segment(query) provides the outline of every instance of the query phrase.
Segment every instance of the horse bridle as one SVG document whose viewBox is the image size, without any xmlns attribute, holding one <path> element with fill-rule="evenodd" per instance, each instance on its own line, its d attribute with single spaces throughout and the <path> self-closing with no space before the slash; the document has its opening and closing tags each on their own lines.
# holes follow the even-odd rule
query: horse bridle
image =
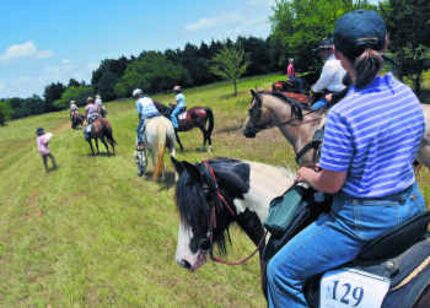
<svg viewBox="0 0 430 308">
<path fill-rule="evenodd" d="M 272 93 L 265 93 L 267 94 L 283 100 L 291 106 L 291 119 L 283 122 L 277 123 L 276 122 L 272 123 L 274 127 L 275 126 L 292 125 L 293 122 L 297 120 L 302 120 L 308 115 L 316 112 L 319 110 L 310 110 L 308 113 L 301 114 L 300 118 L 298 115 L 297 108 L 300 108 L 299 105 L 290 100 L 291 99 L 281 93 L 275 95 Z M 311 150 L 318 150 L 322 142 L 322 138 L 319 139 L 313 138 L 310 142 L 305 145 L 302 149 L 298 151 L 295 157 L 296 162 L 299 164 L 301 159 L 305 154 Z M 261 102 L 261 98 L 259 97 L 260 93 L 256 93 L 255 98 Z M 262 103 L 258 105 L 262 106 Z"/>
<path fill-rule="evenodd" d="M 205 168 L 210 177 L 212 186 L 210 190 L 210 194 L 211 200 L 216 201 L 212 204 L 210 204 L 209 231 L 208 235 L 209 245 L 209 254 L 212 261 L 223 264 L 232 266 L 241 265 L 245 263 L 253 257 L 260 249 L 265 242 L 267 231 L 265 231 L 256 248 L 250 255 L 237 261 L 228 261 L 214 255 L 213 249 L 214 245 L 214 231 L 217 226 L 216 216 L 217 206 L 221 209 L 225 207 L 233 217 L 237 216 L 236 212 L 231 204 L 227 200 L 222 193 L 219 187 L 214 170 L 207 159 L 202 163 L 204 163 Z"/>
</svg>

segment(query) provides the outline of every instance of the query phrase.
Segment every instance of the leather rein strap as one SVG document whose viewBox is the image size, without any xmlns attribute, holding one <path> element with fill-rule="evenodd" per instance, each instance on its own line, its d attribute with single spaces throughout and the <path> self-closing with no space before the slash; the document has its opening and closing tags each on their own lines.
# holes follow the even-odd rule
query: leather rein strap
<svg viewBox="0 0 430 308">
<path fill-rule="evenodd" d="M 210 248 L 209 252 L 211 260 L 215 262 L 227 265 L 234 266 L 241 265 L 245 263 L 253 257 L 260 249 L 265 242 L 267 231 L 265 231 L 256 248 L 250 255 L 237 261 L 228 261 L 214 255 L 213 251 L 214 243 L 214 231 L 217 225 L 216 216 L 216 206 L 219 204 L 225 207 L 233 217 L 237 215 L 235 211 L 231 205 L 222 194 L 219 188 L 215 173 L 213 169 L 208 160 L 204 160 L 204 164 L 215 184 L 215 190 L 216 196 L 219 202 L 217 202 L 212 206 L 210 215 L 209 226 L 209 234 Z"/>
</svg>

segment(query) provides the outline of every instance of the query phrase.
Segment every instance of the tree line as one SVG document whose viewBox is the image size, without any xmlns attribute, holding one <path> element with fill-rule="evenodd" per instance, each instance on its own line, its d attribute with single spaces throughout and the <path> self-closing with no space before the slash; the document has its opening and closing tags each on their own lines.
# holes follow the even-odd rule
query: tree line
<svg viewBox="0 0 430 308">
<path fill-rule="evenodd" d="M 188 43 L 182 48 L 159 51 L 144 51 L 137 56 L 123 57 L 116 59 L 104 59 L 93 73 L 90 84 L 71 79 L 67 85 L 57 82 L 46 86 L 42 97 L 35 95 L 28 98 L 18 98 L 0 99 L 0 125 L 7 119 L 13 119 L 67 108 L 69 101 L 74 98 L 80 105 L 84 104 L 86 97 L 98 93 L 106 101 L 129 96 L 133 88 L 140 87 L 151 94 L 170 90 L 174 84 L 178 83 L 186 87 L 202 85 L 229 78 L 233 83 L 236 93 L 236 82 L 239 76 L 251 76 L 284 70 L 288 58 L 294 57 L 297 71 L 314 71 L 319 69 L 322 64 L 313 50 L 318 44 L 320 40 L 331 35 L 336 21 L 344 13 L 359 8 L 368 8 L 377 9 L 385 18 L 390 36 L 390 48 L 388 54 L 394 61 L 397 74 L 400 78 L 406 77 L 413 82 L 414 89 L 420 95 L 423 70 L 429 66 L 430 44 L 430 6 L 426 0 L 387 0 L 379 3 L 377 7 L 370 4 L 366 1 L 340 0 L 277 0 L 270 18 L 272 30 L 267 39 L 252 37 L 239 37 L 235 40 L 203 42 L 199 45 Z"/>
</svg>

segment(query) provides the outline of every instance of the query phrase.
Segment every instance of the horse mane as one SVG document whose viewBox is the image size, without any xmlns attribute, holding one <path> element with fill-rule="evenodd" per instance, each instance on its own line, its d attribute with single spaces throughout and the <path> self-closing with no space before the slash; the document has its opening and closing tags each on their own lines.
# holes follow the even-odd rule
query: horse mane
<svg viewBox="0 0 430 308">
<path fill-rule="evenodd" d="M 207 196 L 201 184 L 204 182 L 212 186 L 214 180 L 203 162 L 194 165 L 198 168 L 202 182 L 197 182 L 188 171 L 182 172 L 177 183 L 175 196 L 177 208 L 180 214 L 181 220 L 186 226 L 196 228 L 192 230 L 194 234 L 206 234 L 210 218 L 211 206 L 207 200 Z M 247 189 L 246 186 L 250 183 L 243 183 L 243 172 L 241 167 L 245 164 L 243 161 L 226 158 L 216 158 L 207 161 L 213 169 L 216 176 L 216 185 L 229 203 L 232 204 L 233 199 L 238 197 L 237 192 L 245 193 Z M 222 207 L 218 207 L 216 213 L 216 218 L 217 224 L 214 230 L 213 237 L 214 242 L 217 246 L 220 253 L 225 255 L 227 252 L 226 245 L 227 241 L 231 243 L 229 231 L 229 226 L 234 220 L 228 210 Z"/>
<path fill-rule="evenodd" d="M 289 97 L 283 93 L 279 91 L 272 91 L 267 93 L 265 93 L 271 95 L 290 105 L 292 109 L 292 116 L 299 120 L 303 120 L 303 109 L 305 109 L 305 106 L 301 103 Z"/>
</svg>

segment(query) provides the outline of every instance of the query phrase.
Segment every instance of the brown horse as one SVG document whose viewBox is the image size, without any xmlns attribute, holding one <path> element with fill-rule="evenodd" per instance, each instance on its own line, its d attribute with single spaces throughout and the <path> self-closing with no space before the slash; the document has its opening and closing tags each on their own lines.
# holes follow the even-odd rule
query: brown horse
<svg viewBox="0 0 430 308">
<path fill-rule="evenodd" d="M 210 108 L 206 107 L 200 107 L 196 106 L 186 110 L 185 113 L 181 113 L 179 116 L 179 128 L 175 130 L 176 139 L 180 147 L 180 150 L 183 151 L 184 149 L 179 137 L 178 132 L 183 132 L 191 130 L 196 127 L 199 128 L 202 133 L 203 137 L 203 143 L 202 147 L 205 148 L 207 142 L 208 146 L 208 150 L 211 150 L 212 144 L 211 136 L 214 128 L 214 117 L 213 112 Z M 153 102 L 161 114 L 169 119 L 172 112 L 173 108 L 162 104 L 158 102 Z"/>
<path fill-rule="evenodd" d="M 113 136 L 112 126 L 108 120 L 100 117 L 98 117 L 95 121 L 91 123 L 91 133 L 85 133 L 86 128 L 84 128 L 84 135 L 86 140 L 89 144 L 91 149 L 92 155 L 95 155 L 94 148 L 93 149 L 92 139 L 95 139 L 96 148 L 97 150 L 97 154 L 100 154 L 99 149 L 98 140 L 100 139 L 104 145 L 108 154 L 110 154 L 108 144 L 109 143 L 112 148 L 113 153 L 115 156 L 115 148 L 116 142 Z"/>
<path fill-rule="evenodd" d="M 278 127 L 288 142 L 292 145 L 295 152 L 297 162 L 301 165 L 313 165 L 317 159 L 320 143 L 318 140 L 314 140 L 315 132 L 323 126 L 325 118 L 325 111 L 314 112 L 309 111 L 307 106 L 278 92 L 256 92 L 251 90 L 253 98 L 249 110 L 249 115 L 245 123 L 244 135 L 248 138 L 254 138 L 259 131 L 274 127 Z M 430 168 L 430 105 L 421 104 L 425 116 L 426 132 L 422 142 L 421 147 L 417 155 L 417 161 L 422 164 Z"/>
<path fill-rule="evenodd" d="M 79 112 L 75 111 L 76 112 L 71 112 L 70 114 L 71 128 L 73 129 L 77 129 L 83 125 L 85 118 L 83 115 L 79 114 Z"/>
<path fill-rule="evenodd" d="M 300 165 L 310 165 L 315 163 L 317 153 L 317 149 L 311 146 L 313 137 L 316 130 L 322 127 L 325 113 L 310 111 L 308 106 L 293 99 L 279 92 L 257 92 L 250 90 L 253 97 L 249 111 L 249 115 L 245 123 L 244 135 L 248 138 L 254 138 L 259 131 L 274 127 L 278 127 L 284 136 L 293 147 L 296 154 L 296 159 Z"/>
</svg>

